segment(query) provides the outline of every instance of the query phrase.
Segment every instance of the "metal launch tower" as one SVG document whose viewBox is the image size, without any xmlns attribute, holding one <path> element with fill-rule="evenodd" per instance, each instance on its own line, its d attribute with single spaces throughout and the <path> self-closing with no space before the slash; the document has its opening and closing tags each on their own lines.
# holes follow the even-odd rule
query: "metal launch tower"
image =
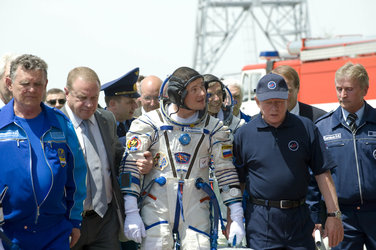
<svg viewBox="0 0 376 250">
<path fill-rule="evenodd" d="M 310 29 L 307 0 L 198 0 L 198 13 L 196 22 L 195 45 L 193 61 L 193 67 L 200 72 L 210 72 L 213 70 L 240 29 L 249 28 L 249 24 L 245 27 L 248 19 L 252 21 L 251 29 L 255 29 L 255 26 L 259 29 L 274 50 L 278 50 L 285 49 L 288 42 L 296 41 L 302 38 L 310 36 Z M 252 43 L 256 38 L 253 31 L 248 42 Z"/>
</svg>

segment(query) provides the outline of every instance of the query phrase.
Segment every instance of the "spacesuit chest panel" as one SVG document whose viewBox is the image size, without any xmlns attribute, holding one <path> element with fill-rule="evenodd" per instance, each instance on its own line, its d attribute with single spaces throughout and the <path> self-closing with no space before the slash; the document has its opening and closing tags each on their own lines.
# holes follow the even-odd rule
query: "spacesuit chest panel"
<svg viewBox="0 0 376 250">
<path fill-rule="evenodd" d="M 208 176 L 208 169 L 210 161 L 210 143 L 209 132 L 202 127 L 186 128 L 185 129 L 179 126 L 169 124 L 165 125 L 160 126 L 159 137 L 158 141 L 153 145 L 151 149 L 154 159 L 154 166 L 153 171 L 162 171 L 165 177 L 173 177 L 183 179 L 202 177 Z"/>
</svg>

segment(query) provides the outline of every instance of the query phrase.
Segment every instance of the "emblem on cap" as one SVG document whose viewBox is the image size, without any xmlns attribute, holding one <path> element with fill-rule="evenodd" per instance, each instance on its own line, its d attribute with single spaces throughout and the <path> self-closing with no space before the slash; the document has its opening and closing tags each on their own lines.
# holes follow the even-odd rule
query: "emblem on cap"
<svg viewBox="0 0 376 250">
<path fill-rule="evenodd" d="M 275 89 L 277 85 L 274 81 L 269 81 L 267 85 L 268 88 L 271 89 Z"/>
<path fill-rule="evenodd" d="M 292 151 L 297 151 L 299 147 L 299 145 L 297 141 L 290 141 L 288 144 L 288 148 Z"/>
</svg>

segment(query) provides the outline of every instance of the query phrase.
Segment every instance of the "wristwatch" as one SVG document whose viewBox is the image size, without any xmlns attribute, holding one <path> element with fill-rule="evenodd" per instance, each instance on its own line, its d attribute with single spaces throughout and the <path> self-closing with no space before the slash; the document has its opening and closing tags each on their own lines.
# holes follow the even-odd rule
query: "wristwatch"
<svg viewBox="0 0 376 250">
<path fill-rule="evenodd" d="M 342 215 L 341 211 L 337 210 L 331 213 L 327 213 L 327 217 L 335 217 L 339 219 L 341 219 L 341 215 Z"/>
</svg>

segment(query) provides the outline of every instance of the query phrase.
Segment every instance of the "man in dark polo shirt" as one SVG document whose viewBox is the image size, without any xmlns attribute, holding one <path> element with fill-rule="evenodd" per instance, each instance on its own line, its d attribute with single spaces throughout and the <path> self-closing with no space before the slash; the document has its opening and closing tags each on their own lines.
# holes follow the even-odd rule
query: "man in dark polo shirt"
<svg viewBox="0 0 376 250">
<path fill-rule="evenodd" d="M 288 87 L 282 76 L 275 74 L 269 74 L 260 79 L 256 91 L 256 101 L 261 111 L 254 119 L 236 131 L 234 141 L 234 150 L 235 164 L 238 168 L 240 181 L 246 183 L 246 187 L 250 197 L 247 204 L 246 215 L 246 235 L 248 247 L 256 249 L 274 249 L 278 248 L 299 249 L 315 249 L 312 233 L 314 225 L 310 217 L 310 212 L 305 202 L 310 175 L 309 176 L 309 166 L 315 176 L 321 192 L 326 200 L 328 215 L 325 234 L 329 236 L 329 243 L 331 247 L 336 245 L 343 239 L 343 228 L 340 218 L 330 216 L 332 212 L 335 216 L 340 213 L 335 188 L 329 171 L 336 166 L 329 156 L 317 127 L 309 119 L 290 114 L 287 110 Z"/>
</svg>

